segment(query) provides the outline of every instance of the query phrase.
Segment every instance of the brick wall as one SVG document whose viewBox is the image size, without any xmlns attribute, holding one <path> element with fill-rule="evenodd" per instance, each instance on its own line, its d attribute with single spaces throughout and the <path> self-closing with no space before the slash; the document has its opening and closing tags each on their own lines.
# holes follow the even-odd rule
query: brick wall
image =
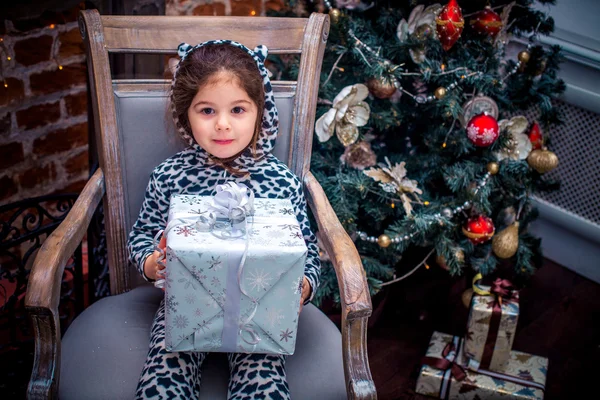
<svg viewBox="0 0 600 400">
<path fill-rule="evenodd" d="M 63 12 L 24 21 L 0 20 L 0 80 L 0 128 L 0 205 L 26 198 L 63 191 L 80 191 L 88 176 L 88 144 L 86 70 L 84 50 L 76 19 L 79 10 L 78 6 Z"/>
<path fill-rule="evenodd" d="M 283 8 L 284 0 L 166 0 L 166 15 L 224 15 L 247 16 L 255 15 L 258 16 L 265 16 L 267 10 L 279 10 Z"/>
</svg>

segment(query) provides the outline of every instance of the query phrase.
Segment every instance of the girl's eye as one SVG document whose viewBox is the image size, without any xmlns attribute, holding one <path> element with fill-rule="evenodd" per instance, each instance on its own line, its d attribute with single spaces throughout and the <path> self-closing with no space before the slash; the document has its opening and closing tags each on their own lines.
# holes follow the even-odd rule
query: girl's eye
<svg viewBox="0 0 600 400">
<path fill-rule="evenodd" d="M 200 113 L 207 115 L 210 115 L 214 113 L 214 110 L 211 108 L 204 108 L 200 110 Z"/>
<path fill-rule="evenodd" d="M 241 107 L 235 107 L 232 109 L 232 113 L 236 114 L 240 114 L 244 112 L 244 109 Z"/>
</svg>

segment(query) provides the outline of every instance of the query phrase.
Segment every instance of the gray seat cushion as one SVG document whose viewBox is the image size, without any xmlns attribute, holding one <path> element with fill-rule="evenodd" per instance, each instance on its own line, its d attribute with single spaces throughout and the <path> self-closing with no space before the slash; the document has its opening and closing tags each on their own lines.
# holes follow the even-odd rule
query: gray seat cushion
<svg viewBox="0 0 600 400">
<path fill-rule="evenodd" d="M 162 291 L 151 286 L 143 286 L 123 294 L 102 299 L 93 304 L 74 320 L 62 340 L 59 398 L 63 400 L 76 399 L 80 400 L 93 399 L 133 399 L 138 380 L 148 351 L 150 327 L 155 313 L 163 295 Z M 295 354 L 287 359 L 287 373 L 292 399 L 347 399 L 343 369 L 341 333 L 329 318 L 310 303 L 301 313 Z M 208 356 L 203 366 L 200 399 L 225 399 L 227 391 L 228 367 L 225 355 L 216 353 Z"/>
</svg>

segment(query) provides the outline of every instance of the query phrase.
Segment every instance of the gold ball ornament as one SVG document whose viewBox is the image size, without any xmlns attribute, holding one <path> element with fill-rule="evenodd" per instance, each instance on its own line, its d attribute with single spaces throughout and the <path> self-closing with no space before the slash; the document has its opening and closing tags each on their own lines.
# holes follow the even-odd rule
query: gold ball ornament
<svg viewBox="0 0 600 400">
<path fill-rule="evenodd" d="M 342 13 L 341 12 L 339 9 L 335 8 L 331 8 L 328 13 L 333 23 L 336 24 L 338 23 Z"/>
<path fill-rule="evenodd" d="M 486 167 L 488 172 L 492 175 L 496 175 L 499 171 L 499 164 L 496 162 L 489 162 Z"/>
<path fill-rule="evenodd" d="M 499 258 L 503 259 L 507 259 L 515 255 L 518 249 L 519 242 L 518 239 L 518 232 L 519 222 L 517 221 L 512 224 L 499 233 L 495 235 L 492 239 L 492 249 L 495 255 Z"/>
<path fill-rule="evenodd" d="M 462 293 L 461 297 L 462 303 L 463 304 L 465 308 L 469 309 L 470 307 L 473 294 L 473 290 L 472 288 L 468 288 Z"/>
<path fill-rule="evenodd" d="M 376 97 L 382 99 L 387 99 L 393 96 L 396 91 L 396 86 L 393 78 L 383 77 L 376 78 L 374 77 L 369 79 L 366 83 L 370 93 Z"/>
<path fill-rule="evenodd" d="M 527 158 L 528 164 L 538 172 L 541 174 L 548 172 L 554 169 L 558 166 L 559 161 L 557 155 L 549 150 L 543 149 L 537 149 L 532 151 Z"/>
<path fill-rule="evenodd" d="M 387 248 L 392 242 L 390 237 L 384 233 L 377 238 L 377 242 L 379 246 L 383 248 Z"/>
<path fill-rule="evenodd" d="M 530 53 L 526 51 L 521 51 L 518 55 L 518 60 L 522 63 L 526 63 L 529 61 L 530 57 Z"/>
<path fill-rule="evenodd" d="M 439 87 L 435 90 L 434 95 L 438 100 L 444 98 L 447 92 L 445 87 Z"/>
</svg>

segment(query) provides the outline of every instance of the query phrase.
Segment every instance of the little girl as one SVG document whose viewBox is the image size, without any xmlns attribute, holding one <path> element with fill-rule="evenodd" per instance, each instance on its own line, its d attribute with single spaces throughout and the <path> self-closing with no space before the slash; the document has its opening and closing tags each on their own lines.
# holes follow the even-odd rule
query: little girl
<svg viewBox="0 0 600 400">
<path fill-rule="evenodd" d="M 284 164 L 270 154 L 278 134 L 278 117 L 271 86 L 264 63 L 267 53 L 266 47 L 260 45 L 253 51 L 236 42 L 223 40 L 206 42 L 193 47 L 182 43 L 177 50 L 181 58 L 176 68 L 171 86 L 170 101 L 175 126 L 189 147 L 168 159 L 155 168 L 150 178 L 142 207 L 128 240 L 130 259 L 146 280 L 153 281 L 162 276 L 161 267 L 157 262 L 159 254 L 153 247 L 153 237 L 167 225 L 168 210 L 171 196 L 177 194 L 212 196 L 217 185 L 233 179 L 251 188 L 257 198 L 288 198 L 292 201 L 308 250 L 302 289 L 302 305 L 311 300 L 318 286 L 320 273 L 320 263 L 314 234 L 310 230 L 301 182 Z M 166 352 L 165 347 L 165 323 L 164 300 L 155 315 L 151 333 L 150 347 L 137 389 L 137 398 L 168 399 L 197 399 L 200 385 L 200 368 L 206 354 L 195 352 Z M 290 397 L 284 367 L 285 357 L 281 355 L 251 354 L 228 354 L 230 373 L 228 399 L 286 399 Z"/>
</svg>

